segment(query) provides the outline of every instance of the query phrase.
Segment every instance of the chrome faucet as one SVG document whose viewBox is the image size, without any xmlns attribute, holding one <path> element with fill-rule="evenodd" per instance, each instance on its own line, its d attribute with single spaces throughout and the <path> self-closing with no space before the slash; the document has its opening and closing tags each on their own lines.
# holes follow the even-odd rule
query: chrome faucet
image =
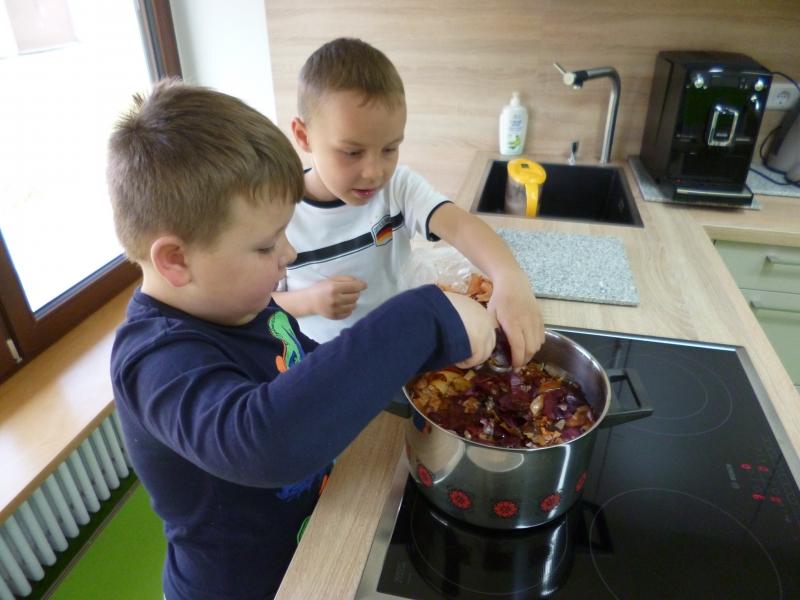
<svg viewBox="0 0 800 600">
<path fill-rule="evenodd" d="M 601 164 L 609 163 L 618 109 L 621 85 L 619 75 L 613 67 L 602 67 L 585 70 L 567 71 L 561 67 L 558 63 L 554 63 L 554 67 L 561 73 L 564 84 L 580 90 L 586 80 L 607 77 L 611 79 L 612 85 L 600 160 Z"/>
</svg>

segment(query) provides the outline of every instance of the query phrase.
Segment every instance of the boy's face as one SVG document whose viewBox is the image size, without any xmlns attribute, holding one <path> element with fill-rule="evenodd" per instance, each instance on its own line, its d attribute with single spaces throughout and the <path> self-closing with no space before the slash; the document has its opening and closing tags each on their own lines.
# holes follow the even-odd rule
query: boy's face
<svg viewBox="0 0 800 600">
<path fill-rule="evenodd" d="M 233 199 L 231 221 L 212 246 L 207 248 L 193 247 L 186 253 L 191 275 L 192 314 L 213 322 L 229 325 L 240 325 L 248 322 L 266 307 L 278 284 L 285 275 L 287 265 L 295 260 L 297 254 L 285 236 L 285 229 L 294 211 L 294 202 L 278 200 L 253 206 L 240 196 Z"/>
<path fill-rule="evenodd" d="M 403 139 L 406 120 L 405 105 L 389 108 L 382 102 L 374 101 L 364 104 L 363 95 L 352 90 L 328 93 L 316 108 L 307 125 L 296 118 L 292 125 L 296 140 L 302 149 L 312 154 L 313 168 L 306 176 L 307 193 L 314 199 L 323 200 L 340 199 L 349 205 L 364 205 L 389 181 L 397 166 L 399 146 Z"/>
</svg>

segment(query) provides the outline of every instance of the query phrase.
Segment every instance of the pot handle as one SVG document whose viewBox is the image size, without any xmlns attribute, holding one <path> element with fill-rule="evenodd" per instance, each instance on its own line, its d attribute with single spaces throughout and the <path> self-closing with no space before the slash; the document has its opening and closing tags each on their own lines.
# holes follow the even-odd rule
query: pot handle
<svg viewBox="0 0 800 600">
<path fill-rule="evenodd" d="M 606 416 L 600 423 L 598 427 L 601 428 L 611 427 L 650 416 L 653 412 L 653 408 L 648 401 L 646 392 L 637 371 L 630 368 L 622 369 L 609 369 L 606 371 L 610 382 L 627 381 L 632 393 L 637 408 L 618 410 L 613 410 L 613 404 Z M 619 405 L 618 399 L 615 404 Z M 613 396 L 611 400 L 616 400 Z"/>
</svg>

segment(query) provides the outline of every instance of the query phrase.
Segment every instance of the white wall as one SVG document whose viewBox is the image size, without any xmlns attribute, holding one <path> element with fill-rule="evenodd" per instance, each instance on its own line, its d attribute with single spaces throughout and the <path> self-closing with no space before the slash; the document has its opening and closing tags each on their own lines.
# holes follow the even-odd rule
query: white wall
<svg viewBox="0 0 800 600">
<path fill-rule="evenodd" d="M 189 83 L 207 86 L 237 97 L 275 121 L 276 117 L 275 100 L 270 61 L 264 0 L 170 0 L 171 7 L 184 80 Z"/>
</svg>

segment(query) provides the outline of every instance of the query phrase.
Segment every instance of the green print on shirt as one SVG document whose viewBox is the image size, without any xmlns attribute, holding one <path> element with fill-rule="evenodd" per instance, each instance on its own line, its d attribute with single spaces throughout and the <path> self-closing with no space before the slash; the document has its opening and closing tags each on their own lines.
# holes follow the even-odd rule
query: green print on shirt
<svg viewBox="0 0 800 600">
<path fill-rule="evenodd" d="M 282 342 L 283 346 L 282 356 L 276 356 L 276 366 L 279 372 L 283 373 L 303 358 L 304 354 L 303 350 L 291 326 L 288 316 L 282 312 L 277 312 L 270 317 L 268 323 L 271 334 Z"/>
</svg>

